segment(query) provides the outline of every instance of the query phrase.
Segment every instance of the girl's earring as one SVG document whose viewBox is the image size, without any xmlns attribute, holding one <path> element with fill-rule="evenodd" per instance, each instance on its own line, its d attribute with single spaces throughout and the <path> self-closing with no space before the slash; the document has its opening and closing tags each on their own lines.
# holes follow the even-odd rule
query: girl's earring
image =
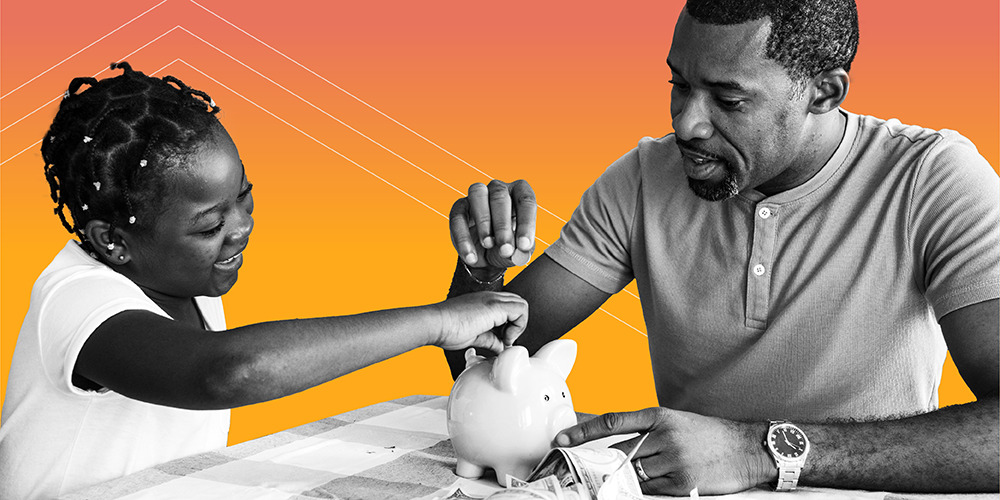
<svg viewBox="0 0 1000 500">
<path fill-rule="evenodd" d="M 109 242 L 107 245 L 107 250 L 109 251 L 113 251 L 115 247 L 115 243 L 113 242 Z"/>
<path fill-rule="evenodd" d="M 120 260 L 118 261 L 124 261 L 125 257 L 124 255 L 119 255 L 118 259 Z"/>
</svg>

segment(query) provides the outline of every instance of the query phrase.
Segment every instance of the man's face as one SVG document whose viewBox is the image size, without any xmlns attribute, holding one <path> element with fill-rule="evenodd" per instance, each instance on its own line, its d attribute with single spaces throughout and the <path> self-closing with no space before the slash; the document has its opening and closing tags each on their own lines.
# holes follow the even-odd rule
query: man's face
<svg viewBox="0 0 1000 500">
<path fill-rule="evenodd" d="M 700 197 L 714 201 L 725 199 L 753 187 L 769 195 L 805 181 L 797 170 L 803 158 L 807 136 L 804 125 L 807 114 L 806 92 L 797 91 L 795 83 L 778 63 L 765 57 L 765 45 L 771 22 L 766 19 L 736 25 L 720 26 L 700 23 L 683 11 L 678 21 L 667 61 L 672 73 L 671 112 L 673 126 L 691 188 Z"/>
</svg>

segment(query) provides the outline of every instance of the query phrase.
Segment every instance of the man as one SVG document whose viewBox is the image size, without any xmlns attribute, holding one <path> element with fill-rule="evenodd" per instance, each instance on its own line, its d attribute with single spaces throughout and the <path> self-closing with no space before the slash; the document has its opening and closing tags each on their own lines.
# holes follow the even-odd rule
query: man
<svg viewBox="0 0 1000 500">
<path fill-rule="evenodd" d="M 798 484 L 894 491 L 997 491 L 1000 457 L 998 296 L 1000 292 L 1000 218 L 998 177 L 970 142 L 953 132 L 929 130 L 843 111 L 858 36 L 854 0 L 767 1 L 689 0 L 678 19 L 667 61 L 672 73 L 671 111 L 674 134 L 644 141 L 610 167 L 585 194 L 559 240 L 502 289 L 525 297 L 532 312 L 522 343 L 532 350 L 564 334 L 635 278 L 640 293 L 660 407 L 635 412 L 607 414 L 559 433 L 556 445 L 573 445 L 614 434 L 651 433 L 632 462 L 647 493 L 729 493 L 767 482 L 784 491 Z M 505 267 L 527 263 L 533 250 L 535 203 L 526 182 L 475 184 L 451 210 L 451 238 L 460 258 L 450 293 L 501 288 Z M 978 401 L 937 410 L 937 387 L 946 349 Z M 461 363 L 449 355 L 454 373 Z"/>
</svg>

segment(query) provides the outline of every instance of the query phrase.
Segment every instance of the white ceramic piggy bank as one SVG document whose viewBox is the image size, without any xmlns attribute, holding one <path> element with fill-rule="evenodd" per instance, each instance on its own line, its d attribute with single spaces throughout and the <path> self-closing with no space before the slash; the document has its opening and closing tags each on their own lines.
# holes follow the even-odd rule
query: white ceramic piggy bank
<svg viewBox="0 0 1000 500">
<path fill-rule="evenodd" d="M 524 346 L 509 347 L 489 362 L 470 348 L 466 352 L 466 367 L 456 380 L 450 394 L 447 411 L 449 433 L 457 458 L 456 474 L 468 478 L 480 478 L 487 467 L 495 470 L 498 484 L 505 486 L 507 474 L 523 480 L 551 447 L 551 443 L 557 432 L 578 423 L 566 381 L 575 360 L 577 351 L 575 340 L 559 339 L 546 344 L 530 357 Z"/>
</svg>

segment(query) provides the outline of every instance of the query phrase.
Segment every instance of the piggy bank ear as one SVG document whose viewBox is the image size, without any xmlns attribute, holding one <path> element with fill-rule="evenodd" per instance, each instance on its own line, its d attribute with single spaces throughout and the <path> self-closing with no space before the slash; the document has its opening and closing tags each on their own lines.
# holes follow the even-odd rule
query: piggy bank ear
<svg viewBox="0 0 1000 500">
<path fill-rule="evenodd" d="M 485 360 L 485 358 L 476 354 L 476 349 L 470 346 L 465 352 L 465 360 L 466 362 L 465 369 L 468 369 L 473 366 Z"/>
<path fill-rule="evenodd" d="M 577 353 L 577 345 L 575 341 L 568 339 L 557 339 L 546 344 L 539 349 L 532 358 L 542 360 L 550 364 L 561 376 L 565 380 L 568 376 L 574 364 Z"/>
<path fill-rule="evenodd" d="M 529 368 L 530 364 L 527 349 L 522 346 L 513 346 L 506 349 L 495 358 L 493 367 L 491 373 L 491 380 L 497 389 L 501 391 L 516 394 L 518 389 L 517 384 L 520 373 Z"/>
</svg>

